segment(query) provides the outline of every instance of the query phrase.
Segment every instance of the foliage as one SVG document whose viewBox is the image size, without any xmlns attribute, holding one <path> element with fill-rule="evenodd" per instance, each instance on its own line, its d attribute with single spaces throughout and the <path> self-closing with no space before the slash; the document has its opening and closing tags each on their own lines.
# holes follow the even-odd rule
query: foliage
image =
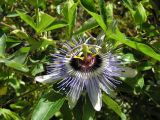
<svg viewBox="0 0 160 120">
<path fill-rule="evenodd" d="M 102 0 L 68 0 L 66 1 L 60 0 L 1 0 L 0 5 L 0 89 L 0 118 L 4 120 L 23 120 L 30 119 L 37 120 L 62 119 L 67 120 L 71 119 L 80 120 L 92 120 L 96 119 L 113 120 L 144 120 L 156 120 L 160 119 L 160 96 L 159 92 L 160 88 L 160 35 L 160 17 L 160 5 L 158 0 L 112 0 L 108 1 Z M 120 85 L 116 91 L 117 93 L 116 97 L 112 98 L 104 94 L 103 97 L 103 109 L 99 112 L 95 112 L 92 107 L 87 97 L 82 96 L 75 108 L 71 111 L 66 103 L 65 96 L 54 90 L 50 84 L 45 84 L 35 83 L 34 78 L 37 75 L 45 73 L 45 66 L 49 61 L 49 53 L 54 53 L 59 46 L 59 42 L 70 40 L 72 36 L 83 35 L 94 38 L 95 38 L 101 34 L 105 34 L 105 38 L 104 49 L 107 44 L 111 44 L 113 49 L 117 49 L 124 58 L 133 68 L 137 69 L 138 73 L 135 78 L 123 79 L 123 84 Z"/>
</svg>

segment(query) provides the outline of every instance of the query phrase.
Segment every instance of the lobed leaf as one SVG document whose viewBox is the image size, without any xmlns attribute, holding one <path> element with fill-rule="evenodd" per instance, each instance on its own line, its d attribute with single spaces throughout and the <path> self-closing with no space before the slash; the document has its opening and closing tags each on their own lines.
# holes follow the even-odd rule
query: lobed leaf
<svg viewBox="0 0 160 120">
<path fill-rule="evenodd" d="M 44 32 L 47 27 L 55 21 L 55 18 L 45 13 L 41 12 L 39 12 L 40 16 L 39 17 L 40 21 L 38 23 L 36 27 L 36 32 L 39 33 Z"/>
</svg>

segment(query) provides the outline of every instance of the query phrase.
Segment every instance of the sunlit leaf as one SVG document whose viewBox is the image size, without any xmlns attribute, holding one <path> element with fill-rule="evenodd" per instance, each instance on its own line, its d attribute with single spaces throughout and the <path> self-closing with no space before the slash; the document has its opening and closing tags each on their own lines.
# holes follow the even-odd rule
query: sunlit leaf
<svg viewBox="0 0 160 120">
<path fill-rule="evenodd" d="M 124 55 L 123 54 L 123 59 L 125 62 L 126 63 L 137 62 L 134 57 L 133 54 L 129 53 L 128 53 Z"/>
<path fill-rule="evenodd" d="M 106 13 L 107 19 L 106 18 L 107 22 L 106 20 L 107 24 L 108 25 L 113 22 L 113 4 L 112 3 L 108 3 L 105 9 L 106 9 Z"/>
<path fill-rule="evenodd" d="M 50 27 L 49 25 L 45 30 L 46 31 L 48 31 L 60 28 L 67 26 L 67 24 L 62 22 L 55 22 L 51 24 L 50 23 Z"/>
<path fill-rule="evenodd" d="M 33 112 L 32 116 L 32 120 L 49 120 L 55 113 L 59 111 L 59 110 L 62 106 L 65 100 L 65 99 L 60 96 L 61 95 L 54 93 L 53 91 L 43 96 L 42 97 L 39 101 L 36 107 Z"/>
<path fill-rule="evenodd" d="M 38 49 L 38 50 L 42 50 L 42 51 L 46 50 L 49 45 L 53 46 L 54 48 L 56 43 L 54 40 L 45 38 L 44 36 L 42 39 L 41 37 L 41 45 L 40 43 L 38 47 L 37 45 Z"/>
<path fill-rule="evenodd" d="M 30 47 L 23 47 L 21 48 L 17 51 L 8 57 L 7 59 L 10 60 L 16 61 L 18 63 L 23 64 L 25 61 L 27 57 L 28 53 L 30 49 Z"/>
<path fill-rule="evenodd" d="M 23 20 L 34 29 L 36 30 L 36 25 L 34 21 L 31 16 L 25 14 L 25 13 L 18 11 L 17 12 L 18 14 L 22 20 Z"/>
<path fill-rule="evenodd" d="M 0 41 L 0 57 L 4 57 L 5 56 L 6 42 L 7 36 L 4 34 L 5 35 L 1 36 Z"/>
<path fill-rule="evenodd" d="M 23 72 L 28 72 L 29 70 L 27 66 L 25 65 L 24 64 L 25 61 L 27 56 L 30 49 L 29 47 L 24 47 L 18 50 L 18 51 L 14 53 L 4 61 L 6 66 L 10 67 Z"/>
<path fill-rule="evenodd" d="M 119 114 L 119 116 L 122 120 L 126 120 L 126 115 L 121 111 L 121 107 L 117 104 L 119 103 L 117 103 L 112 99 L 106 95 L 104 93 L 103 95 L 103 100 L 105 104 L 106 104 L 108 108 L 112 109 L 118 116 Z"/>
<path fill-rule="evenodd" d="M 45 4 L 45 0 L 29 0 L 29 3 L 33 5 L 35 7 L 39 7 Z"/>
<path fill-rule="evenodd" d="M 70 38 L 73 32 L 73 30 L 76 20 L 77 12 L 76 8 L 77 8 L 78 3 L 74 3 L 70 9 L 69 8 L 68 15 L 68 37 Z"/>
<path fill-rule="evenodd" d="M 123 1 L 125 6 L 131 11 L 133 11 L 133 7 L 132 0 L 121 0 Z"/>
<path fill-rule="evenodd" d="M 45 31 L 45 27 L 46 28 L 52 23 L 55 21 L 55 18 L 45 13 L 41 12 L 39 12 L 40 16 L 39 17 L 40 21 L 38 23 L 36 27 L 36 31 L 39 33 Z"/>
<path fill-rule="evenodd" d="M 138 75 L 133 79 L 127 79 L 126 78 L 125 83 L 131 87 L 133 89 L 131 90 L 135 90 L 133 91 L 136 95 L 139 91 L 140 93 L 140 90 L 143 88 L 144 84 L 144 80 L 143 76 Z"/>
<path fill-rule="evenodd" d="M 32 71 L 32 75 L 35 76 L 35 75 L 44 71 L 43 64 L 37 64 Z"/>
<path fill-rule="evenodd" d="M 99 0 L 99 3 L 100 13 L 102 17 L 105 24 L 107 25 L 107 16 L 108 18 L 107 13 L 105 3 L 105 1 L 103 0 Z"/>
<path fill-rule="evenodd" d="M 84 32 L 94 28 L 98 26 L 97 21 L 96 23 L 95 19 L 91 18 L 86 21 L 85 22 L 78 30 L 76 30 L 75 34 L 74 32 L 75 35 L 80 34 Z"/>
<path fill-rule="evenodd" d="M 141 24 L 145 22 L 146 22 L 147 18 L 147 15 L 145 9 L 141 3 L 142 2 L 140 2 L 137 7 L 136 11 L 134 15 L 134 19 L 137 24 Z"/>
<path fill-rule="evenodd" d="M 116 32 L 112 32 L 110 31 L 109 33 L 109 31 L 105 33 L 109 35 L 108 37 L 112 38 L 113 39 L 121 42 L 139 51 L 140 51 L 145 54 L 155 59 L 160 61 L 160 54 L 156 53 L 152 48 L 145 44 L 133 41 L 130 40 L 126 38 L 124 34 L 122 33 L 117 29 Z"/>
<path fill-rule="evenodd" d="M 16 110 L 14 109 L 19 110 L 17 109 L 22 110 L 28 105 L 29 105 L 29 101 L 25 101 L 21 100 L 22 101 L 18 101 L 15 103 L 10 105 L 11 109 L 13 109 Z"/>
<path fill-rule="evenodd" d="M 3 120 L 21 120 L 21 119 L 17 114 L 13 112 L 8 109 L 2 108 L 0 108 L 0 116 L 2 119 Z"/>
<path fill-rule="evenodd" d="M 29 71 L 28 67 L 22 64 L 17 62 L 18 61 L 10 60 L 6 60 L 5 63 L 6 66 L 10 67 L 23 72 L 28 72 Z"/>
<path fill-rule="evenodd" d="M 97 22 L 102 28 L 105 32 L 107 29 L 107 28 L 101 16 L 96 13 L 90 11 L 84 7 L 83 2 L 82 4 L 85 9 Z"/>
<path fill-rule="evenodd" d="M 29 37 L 27 33 L 21 30 L 17 29 L 15 30 L 14 30 L 10 33 L 16 35 L 18 38 L 23 39 L 28 39 L 28 37 Z"/>
<path fill-rule="evenodd" d="M 145 78 L 141 77 L 138 79 L 137 86 L 138 87 L 142 89 L 144 85 L 144 79 Z"/>
</svg>

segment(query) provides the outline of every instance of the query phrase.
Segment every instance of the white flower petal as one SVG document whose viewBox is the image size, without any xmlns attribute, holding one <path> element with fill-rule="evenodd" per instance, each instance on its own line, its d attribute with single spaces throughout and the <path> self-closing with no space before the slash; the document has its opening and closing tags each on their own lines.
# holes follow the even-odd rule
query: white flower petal
<svg viewBox="0 0 160 120">
<path fill-rule="evenodd" d="M 39 76 L 35 77 L 35 81 L 43 83 L 50 83 L 55 82 L 54 75 L 52 74 L 47 75 Z"/>
<path fill-rule="evenodd" d="M 124 68 L 124 69 L 121 73 L 120 71 L 121 77 L 128 77 L 132 78 L 136 76 L 137 75 L 137 71 L 134 69 L 128 67 Z"/>
<path fill-rule="evenodd" d="M 86 87 L 88 94 L 89 97 L 92 104 L 92 105 L 96 111 L 100 111 L 102 106 L 102 96 L 101 91 L 97 82 L 95 79 L 91 79 L 87 81 L 89 82 L 86 83 Z"/>
<path fill-rule="evenodd" d="M 72 108 L 70 109 L 74 108 L 74 107 L 76 104 L 83 90 L 84 84 L 84 83 L 79 80 L 81 79 L 72 79 L 73 81 L 70 85 L 70 90 L 67 95 L 69 107 Z"/>
</svg>

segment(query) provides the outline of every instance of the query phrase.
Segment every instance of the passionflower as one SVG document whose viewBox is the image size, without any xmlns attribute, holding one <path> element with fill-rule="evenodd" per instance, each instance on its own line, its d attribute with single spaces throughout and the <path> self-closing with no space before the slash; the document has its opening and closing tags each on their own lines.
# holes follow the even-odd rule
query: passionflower
<svg viewBox="0 0 160 120">
<path fill-rule="evenodd" d="M 106 51 L 105 53 L 102 52 L 102 48 L 101 47 L 98 43 L 94 43 L 94 45 L 88 38 L 87 40 L 83 40 L 80 38 L 77 40 L 73 38 L 70 42 L 67 42 L 63 44 L 63 48 L 58 51 L 58 53 L 51 54 L 52 58 L 52 62 L 47 66 L 47 75 L 37 76 L 35 79 L 36 81 L 44 83 L 52 83 L 58 80 L 60 80 L 58 88 L 61 90 L 67 90 L 66 94 L 68 101 L 69 107 L 72 109 L 76 104 L 83 91 L 87 91 L 90 100 L 93 106 L 96 111 L 100 111 L 100 110 L 102 106 L 102 95 L 101 90 L 102 90 L 109 95 L 112 95 L 113 92 L 116 87 L 116 85 L 121 83 L 121 81 L 117 80 L 117 78 L 122 77 L 133 77 L 136 75 L 136 71 L 133 69 L 125 66 L 121 60 L 119 55 L 114 54 L 110 51 Z"/>
</svg>

